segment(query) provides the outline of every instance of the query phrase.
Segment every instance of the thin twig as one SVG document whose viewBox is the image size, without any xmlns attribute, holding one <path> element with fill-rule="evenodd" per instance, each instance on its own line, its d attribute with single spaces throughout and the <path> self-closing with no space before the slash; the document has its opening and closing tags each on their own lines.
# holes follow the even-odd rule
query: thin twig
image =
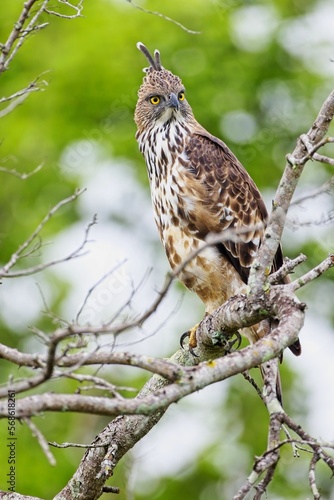
<svg viewBox="0 0 334 500">
<path fill-rule="evenodd" d="M 44 227 L 60 208 L 67 204 L 72 202 L 78 198 L 85 190 L 85 189 L 78 190 L 72 195 L 64 199 L 59 202 L 52 208 L 48 212 L 41 222 L 33 232 L 25 241 L 11 256 L 8 262 L 0 270 L 0 277 L 9 277 L 9 271 L 17 262 L 21 258 L 21 254 L 24 252 L 34 239 L 38 238 L 37 237 Z M 45 268 L 45 264 L 42 264 L 29 269 L 30 270 L 20 271 L 16 273 L 11 273 L 10 277 L 15 277 L 30 274 L 32 269 L 34 270 L 32 272 L 36 272 Z"/>
<path fill-rule="evenodd" d="M 23 416 L 22 420 L 29 428 L 31 430 L 32 434 L 37 440 L 41 447 L 50 465 L 55 466 L 56 464 L 56 460 L 52 453 L 50 449 L 47 441 L 41 432 L 32 421 L 30 418 L 24 417 Z"/>
<path fill-rule="evenodd" d="M 83 0 L 80 0 L 78 4 L 76 6 L 66 0 L 58 0 L 58 2 L 67 6 L 75 10 L 76 12 L 75 14 L 71 15 L 62 14 L 62 13 L 55 11 L 50 10 L 45 8 L 44 11 L 48 14 L 56 16 L 65 19 L 72 19 L 80 17 L 84 17 L 81 14 L 83 7 Z"/>
<path fill-rule="evenodd" d="M 126 259 L 124 259 L 124 260 L 118 263 L 109 271 L 102 276 L 88 291 L 84 299 L 82 304 L 79 308 L 75 321 L 77 323 L 79 322 L 79 318 L 85 307 L 89 298 L 91 295 L 99 286 L 102 283 L 108 278 L 114 274 L 126 261 Z"/>
<path fill-rule="evenodd" d="M 327 258 L 322 261 L 321 263 L 299 278 L 288 285 L 293 291 L 295 291 L 309 283 L 315 279 L 321 276 L 326 271 L 334 266 L 334 254 L 330 254 Z"/>
<path fill-rule="evenodd" d="M 190 34 L 199 34 L 202 32 L 191 30 L 189 29 L 179 22 L 157 11 L 152 11 L 144 8 L 140 6 L 131 0 L 127 0 L 132 6 L 141 11 L 148 14 L 163 18 L 163 19 L 172 23 L 179 27 L 183 30 Z"/>
<path fill-rule="evenodd" d="M 334 187 L 334 175 L 333 175 L 321 186 L 311 191 L 310 192 L 300 196 L 292 201 L 290 205 L 290 207 L 297 205 L 301 205 L 304 202 L 322 195 L 323 194 L 330 194 Z"/>
<path fill-rule="evenodd" d="M 310 462 L 309 471 L 309 480 L 310 486 L 314 499 L 315 500 L 320 500 L 321 496 L 319 491 L 317 487 L 316 481 L 315 468 L 317 463 L 320 459 L 320 458 L 315 452 Z"/>
<path fill-rule="evenodd" d="M 88 238 L 89 232 L 92 226 L 96 223 L 95 219 L 90 223 L 89 223 L 85 230 L 84 238 L 80 245 L 74 250 L 64 257 L 43 263 L 24 269 L 20 271 L 8 272 L 5 276 L 7 278 L 15 278 L 35 274 L 49 268 L 61 263 L 64 263 L 70 260 L 86 255 L 89 251 L 81 252 L 90 240 Z M 19 256 L 21 259 L 26 257 L 26 255 Z M 0 277 L 4 276 L 1 273 L 1 268 L 0 271 Z"/>
<path fill-rule="evenodd" d="M 37 173 L 43 168 L 44 164 L 43 163 L 39 165 L 36 168 L 30 172 L 26 173 L 27 172 L 22 173 L 18 172 L 14 169 L 9 169 L 0 166 L 0 172 L 7 174 L 12 175 L 20 179 L 21 180 L 25 180 L 29 178 Z"/>
<path fill-rule="evenodd" d="M 301 254 L 294 259 L 285 258 L 282 267 L 275 272 L 270 275 L 269 277 L 269 281 L 272 285 L 273 284 L 281 283 L 284 278 L 289 274 L 299 265 L 307 260 L 306 256 L 302 254 Z"/>
<path fill-rule="evenodd" d="M 60 443 L 52 442 L 48 442 L 49 445 L 58 448 L 67 448 L 71 447 L 78 448 L 83 448 L 88 449 L 99 448 L 109 446 L 110 442 L 95 444 L 83 444 L 67 442 L 59 444 Z"/>
</svg>

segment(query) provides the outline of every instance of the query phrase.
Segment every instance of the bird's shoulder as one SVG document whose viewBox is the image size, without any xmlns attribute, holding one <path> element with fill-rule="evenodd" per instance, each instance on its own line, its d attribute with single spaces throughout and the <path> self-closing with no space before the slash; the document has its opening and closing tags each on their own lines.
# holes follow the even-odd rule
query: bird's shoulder
<svg viewBox="0 0 334 500">
<path fill-rule="evenodd" d="M 190 135 L 186 144 L 186 154 L 189 159 L 189 167 L 193 173 L 209 187 L 219 185 L 232 195 L 240 195 L 242 192 L 246 198 L 248 197 L 252 207 L 261 211 L 263 219 L 267 217 L 267 211 L 260 192 L 255 183 L 246 170 L 234 154 L 222 140 L 214 136 L 201 127 Z"/>
</svg>

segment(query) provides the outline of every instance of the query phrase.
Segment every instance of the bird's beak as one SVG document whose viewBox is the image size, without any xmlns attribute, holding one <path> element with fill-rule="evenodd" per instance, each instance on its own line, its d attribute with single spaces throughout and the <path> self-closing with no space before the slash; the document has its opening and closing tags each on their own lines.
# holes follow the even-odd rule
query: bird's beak
<svg viewBox="0 0 334 500">
<path fill-rule="evenodd" d="M 179 108 L 179 101 L 177 96 L 173 93 L 171 93 L 169 97 L 168 107 L 178 110 Z"/>
</svg>

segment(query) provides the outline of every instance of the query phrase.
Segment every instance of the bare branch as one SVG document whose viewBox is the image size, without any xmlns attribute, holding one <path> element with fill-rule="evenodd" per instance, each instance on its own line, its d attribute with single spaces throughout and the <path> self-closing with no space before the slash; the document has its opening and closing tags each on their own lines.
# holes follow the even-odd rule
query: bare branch
<svg viewBox="0 0 334 500">
<path fill-rule="evenodd" d="M 66 0 L 58 0 L 59 5 L 65 5 L 70 8 L 75 10 L 75 15 L 70 15 L 62 14 L 58 12 L 49 10 L 46 8 L 50 0 L 44 0 L 30 20 L 28 24 L 24 27 L 25 24 L 29 18 L 33 5 L 37 3 L 37 0 L 27 0 L 24 4 L 23 9 L 6 42 L 0 46 L 0 74 L 8 69 L 9 65 L 23 44 L 27 37 L 45 28 L 49 23 L 45 23 L 37 24 L 43 12 L 64 18 L 71 19 L 81 17 L 81 12 L 83 8 L 83 0 L 80 0 L 77 5 L 75 5 Z"/>
<path fill-rule="evenodd" d="M 292 218 L 294 219 L 287 218 L 286 222 L 286 226 L 295 230 L 304 227 L 314 227 L 325 226 L 333 223 L 334 217 L 334 210 L 331 210 L 326 213 L 322 213 L 320 217 L 317 219 L 311 219 L 304 221 L 302 221 L 297 218 Z"/>
<path fill-rule="evenodd" d="M 317 266 L 299 278 L 288 285 L 293 291 L 297 290 L 308 283 L 322 275 L 326 271 L 334 266 L 334 254 L 330 254 L 326 259 Z"/>
<path fill-rule="evenodd" d="M 123 387 L 118 387 L 111 383 L 101 377 L 91 375 L 83 374 L 75 374 L 71 372 L 67 371 L 54 370 L 55 378 L 63 377 L 75 380 L 81 383 L 84 382 L 91 382 L 92 384 L 81 388 L 76 392 L 80 393 L 84 390 L 90 390 L 95 389 L 99 390 L 108 391 L 116 398 L 120 396 L 118 392 L 120 390 L 125 391 L 129 391 L 137 393 L 138 391 L 137 389 L 121 386 Z"/>
<path fill-rule="evenodd" d="M 310 486 L 314 499 L 315 500 L 320 500 L 321 496 L 316 484 L 315 469 L 317 463 L 320 459 L 318 455 L 314 454 L 310 462 L 309 475 L 309 480 Z"/>
<path fill-rule="evenodd" d="M 124 264 L 126 260 L 123 260 L 123 261 L 114 266 L 111 270 L 103 275 L 88 291 L 81 306 L 80 305 L 79 310 L 76 316 L 76 323 L 80 322 L 79 321 L 80 316 L 84 309 L 91 294 L 95 291 L 97 287 L 116 272 L 116 270 Z"/>
<path fill-rule="evenodd" d="M 31 431 L 33 436 L 36 437 L 36 438 L 42 449 L 50 465 L 54 466 L 56 465 L 56 461 L 50 449 L 47 441 L 41 432 L 35 425 L 30 418 L 23 417 L 22 421 L 28 426 Z"/>
<path fill-rule="evenodd" d="M 0 166 L 0 172 L 7 174 L 12 175 L 20 179 L 21 180 L 25 180 L 37 173 L 42 169 L 44 164 L 39 164 L 35 169 L 30 172 L 26 173 L 22 173 L 18 172 L 14 169 L 9 169 Z"/>
<path fill-rule="evenodd" d="M 265 234 L 265 237 L 251 270 L 248 283 L 253 293 L 261 295 L 266 287 L 265 284 L 268 274 L 267 270 L 271 269 L 272 263 L 281 239 L 286 217 L 291 201 L 305 164 L 309 158 L 306 148 L 302 140 L 300 138 L 292 154 L 287 156 L 287 163 L 273 202 L 273 208 Z M 318 115 L 310 130 L 306 134 L 310 143 L 316 145 L 324 139 L 334 115 L 334 91 L 332 91 L 322 106 Z"/>
<path fill-rule="evenodd" d="M 302 254 L 299 255 L 299 256 L 294 259 L 285 258 L 283 266 L 277 271 L 269 276 L 269 280 L 271 284 L 274 284 L 281 283 L 285 277 L 289 274 L 299 265 L 307 260 L 306 256 Z"/>
<path fill-rule="evenodd" d="M 75 10 L 75 14 L 69 15 L 50 10 L 45 8 L 44 11 L 48 14 L 52 15 L 66 19 L 72 19 L 80 17 L 84 17 L 81 14 L 83 7 L 83 0 L 80 0 L 77 5 L 73 5 L 73 4 L 66 0 L 58 0 L 58 2 L 69 7 L 70 8 Z"/>
<path fill-rule="evenodd" d="M 9 273 L 9 271 L 22 257 L 23 252 L 27 249 L 32 242 L 37 238 L 44 227 L 48 222 L 60 208 L 67 204 L 72 202 L 78 198 L 86 189 L 80 189 L 82 190 L 77 190 L 74 194 L 63 200 L 59 202 L 52 208 L 51 208 L 47 214 L 31 235 L 27 239 L 12 255 L 10 259 L 0 270 L 0 277 L 14 277 L 23 276 L 37 272 L 43 269 L 49 265 L 53 265 L 64 260 L 64 259 L 60 259 L 53 263 L 45 264 L 38 265 L 31 268 L 13 273 Z M 79 251 L 74 251 L 71 255 L 66 258 L 65 259 L 66 260 L 73 258 L 73 254 L 77 254 Z"/>
<path fill-rule="evenodd" d="M 317 153 L 313 153 L 312 158 L 317 161 L 323 163 L 328 164 L 332 166 L 334 166 L 334 159 L 332 158 L 330 158 L 324 155 L 321 155 Z"/>
<path fill-rule="evenodd" d="M 131 0 L 125 0 L 128 2 L 134 7 L 139 10 L 145 13 L 153 15 L 159 17 L 163 18 L 163 19 L 172 23 L 179 27 L 183 30 L 190 34 L 200 34 L 200 32 L 192 30 L 191 30 L 187 28 L 179 22 L 159 12 L 146 9 L 140 6 Z"/>
<path fill-rule="evenodd" d="M 181 372 L 178 366 L 165 360 L 158 359 L 153 357 L 123 352 L 119 353 L 115 352 L 102 352 L 84 353 L 80 352 L 72 355 L 63 354 L 54 359 L 54 363 L 53 368 L 71 368 L 76 369 L 82 366 L 101 365 L 123 365 L 137 367 L 159 375 L 169 381 L 174 382 L 179 379 Z M 0 358 L 6 359 L 20 366 L 25 366 L 35 368 L 41 368 L 44 370 L 47 363 L 47 355 L 43 356 L 34 354 L 30 355 L 22 353 L 15 349 L 10 348 L 0 343 Z M 39 385 L 46 380 L 44 372 L 29 379 L 11 382 L 10 386 L 17 394 L 31 388 Z M 0 389 L 0 398 L 7 397 L 8 385 Z M 59 377 L 59 373 L 55 376 Z"/>
<path fill-rule="evenodd" d="M 41 80 L 41 76 L 47 73 L 48 72 L 44 72 L 41 74 L 31 82 L 30 82 L 28 86 L 23 89 L 22 89 L 7 97 L 4 97 L 0 98 L 0 104 L 4 103 L 9 101 L 18 100 L 18 98 L 23 98 L 27 97 L 27 93 L 28 94 L 35 91 L 44 90 L 43 87 L 48 85 L 48 82 L 45 80 Z M 5 116 L 0 114 L 0 117 Z M 6 110 L 4 110 L 0 113 L 2 113 Z M 7 114 L 9 113 L 4 113 Z"/>
<path fill-rule="evenodd" d="M 14 27 L 9 36 L 5 44 L 1 45 L 0 64 L 0 74 L 8 69 L 10 63 L 24 42 L 27 35 L 38 28 L 35 24 L 42 13 L 46 4 L 47 4 L 49 0 L 44 0 L 43 4 L 37 11 L 25 29 L 23 31 L 23 26 L 29 17 L 31 9 L 38 0 L 29 0 L 24 3 L 24 6 L 18 20 L 14 25 Z M 39 29 L 44 28 L 45 24 L 39 27 Z M 17 42 L 15 46 L 15 42 Z"/>
<path fill-rule="evenodd" d="M 299 164 L 304 163 L 310 159 L 313 159 L 317 161 L 334 165 L 334 160 L 325 156 L 320 155 L 316 152 L 319 148 L 328 143 L 333 143 L 334 139 L 331 137 L 326 137 L 317 143 L 316 144 L 312 144 L 307 134 L 301 134 L 300 139 L 304 145 L 307 151 L 307 155 L 300 159 L 296 160 Z"/>
<path fill-rule="evenodd" d="M 324 462 L 329 467 L 334 475 L 334 457 L 330 456 L 329 454 L 325 452 L 323 448 L 328 446 L 322 446 L 320 442 L 313 438 L 306 432 L 304 430 L 300 425 L 296 423 L 285 413 L 282 416 L 282 421 L 301 438 L 303 442 L 306 442 L 312 449 Z"/>
<path fill-rule="evenodd" d="M 36 87 L 36 88 L 28 90 L 29 89 L 24 89 L 22 92 L 24 93 L 19 97 L 18 97 L 14 100 L 6 107 L 0 111 L 0 118 L 1 118 L 12 112 L 15 108 L 22 104 L 29 95 L 29 94 L 34 91 L 40 90 L 40 89 Z M 7 98 L 3 98 L 2 100 L 10 100 L 14 97 L 11 96 Z"/>
<path fill-rule="evenodd" d="M 323 194 L 329 194 L 333 191 L 334 185 L 334 174 L 330 179 L 326 181 L 323 185 L 310 192 L 300 196 L 296 199 L 295 199 L 291 202 L 290 207 L 295 205 L 299 205 L 303 203 L 304 202 L 322 195 Z"/>
<path fill-rule="evenodd" d="M 175 279 L 186 267 L 193 259 L 207 248 L 214 245 L 228 240 L 237 242 L 242 240 L 241 235 L 249 231 L 249 227 L 238 230 L 233 229 L 224 231 L 224 233 L 213 234 L 215 233 L 209 233 L 206 238 L 198 248 L 191 252 L 187 259 L 182 262 L 171 272 L 167 274 L 164 284 L 159 292 L 157 297 L 147 309 L 138 317 L 133 320 L 114 328 L 112 332 L 118 333 L 137 326 L 142 326 L 147 319 L 155 312 L 167 294 L 171 285 Z M 262 228 L 264 224 L 257 224 L 252 226 L 252 229 Z"/>
<path fill-rule="evenodd" d="M 7 56 L 12 48 L 14 43 L 20 35 L 23 25 L 27 19 L 29 15 L 30 10 L 37 0 L 28 0 L 25 4 L 17 22 L 15 23 L 14 27 L 7 40 L 6 43 L 1 46 L 0 65 L 0 73 L 4 71 L 4 70 L 8 68 L 8 64 L 6 61 Z"/>
<path fill-rule="evenodd" d="M 242 374 L 245 379 L 246 380 L 251 384 L 256 391 L 259 397 L 263 400 L 263 397 L 261 389 L 259 387 L 248 371 L 246 371 L 242 373 Z"/>
<path fill-rule="evenodd" d="M 58 448 L 70 448 L 68 447 L 80 448 L 91 449 L 105 447 L 109 445 L 109 444 L 108 440 L 104 443 L 98 444 L 82 444 L 66 442 L 61 444 L 54 442 L 47 443 L 51 446 Z"/>
</svg>

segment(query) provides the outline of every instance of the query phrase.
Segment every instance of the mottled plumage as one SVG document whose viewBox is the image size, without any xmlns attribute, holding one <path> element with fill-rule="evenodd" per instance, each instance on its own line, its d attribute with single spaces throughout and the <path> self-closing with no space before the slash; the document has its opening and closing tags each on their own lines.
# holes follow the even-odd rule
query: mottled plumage
<svg viewBox="0 0 334 500">
<path fill-rule="evenodd" d="M 162 67 L 158 50 L 152 57 L 144 45 L 139 43 L 138 47 L 146 56 L 150 64 L 138 93 L 138 100 L 135 113 L 137 131 L 136 138 L 147 165 L 155 219 L 170 265 L 174 269 L 194 252 L 203 246 L 208 235 L 222 233 L 222 241 L 203 250 L 186 265 L 179 277 L 186 287 L 195 292 L 205 304 L 206 313 L 210 313 L 230 297 L 245 291 L 250 269 L 262 240 L 268 215 L 260 192 L 247 172 L 224 142 L 208 133 L 195 119 L 190 106 L 185 98 L 185 89 L 180 79 Z M 252 343 L 269 331 L 269 322 L 265 321 L 248 329 L 243 332 Z M 282 264 L 282 250 L 278 248 L 272 270 L 278 269 Z M 300 354 L 300 345 L 298 341 L 290 349 L 296 354 Z M 224 236 L 227 230 L 229 235 L 227 241 Z"/>
</svg>

